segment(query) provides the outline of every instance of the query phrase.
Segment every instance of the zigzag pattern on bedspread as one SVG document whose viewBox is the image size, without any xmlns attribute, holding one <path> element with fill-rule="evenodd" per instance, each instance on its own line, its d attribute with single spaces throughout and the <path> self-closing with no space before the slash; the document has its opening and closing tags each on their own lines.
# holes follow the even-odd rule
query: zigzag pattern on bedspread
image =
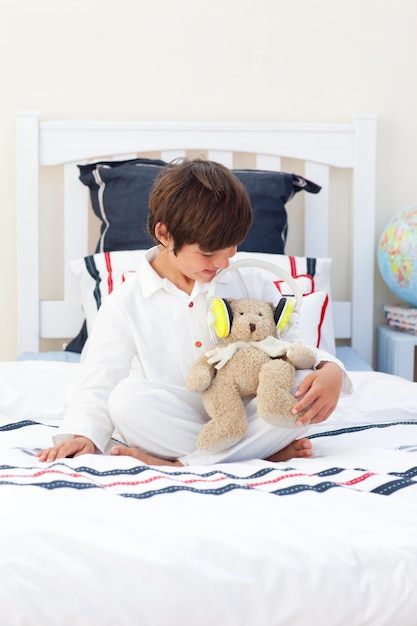
<svg viewBox="0 0 417 626">
<path fill-rule="evenodd" d="M 319 495 L 335 488 L 371 493 L 387 496 L 412 489 L 417 493 L 417 467 L 415 454 L 403 454 L 406 458 L 400 470 L 396 467 L 393 471 L 375 471 L 369 468 L 345 467 L 334 462 L 338 458 L 294 459 L 287 463 L 272 464 L 262 462 L 251 469 L 251 464 L 233 464 L 228 472 L 225 465 L 209 469 L 201 466 L 182 469 L 149 467 L 127 457 L 122 457 L 122 463 L 127 467 L 120 467 L 120 458 L 101 455 L 87 455 L 46 464 L 34 463 L 35 447 L 12 446 L 9 450 L 4 449 L 2 456 L 4 464 L 0 466 L 0 485 L 39 487 L 50 490 L 61 489 L 73 489 L 80 490 L 99 489 L 111 494 L 141 500 L 183 491 L 192 493 L 210 495 L 223 495 L 235 490 L 260 491 L 273 495 L 286 496 L 295 495 L 308 491 Z M 399 441 L 409 441 L 410 430 L 417 425 L 417 421 L 409 421 L 352 427 L 312 434 L 310 438 L 326 440 L 342 438 L 347 443 L 351 437 L 370 429 L 384 430 L 391 440 L 394 432 Z M 35 439 L 49 437 L 54 428 L 32 420 L 25 420 L 1 426 L 0 431 L 12 437 L 19 432 L 35 434 Z M 417 446 L 397 446 L 415 453 Z"/>
</svg>

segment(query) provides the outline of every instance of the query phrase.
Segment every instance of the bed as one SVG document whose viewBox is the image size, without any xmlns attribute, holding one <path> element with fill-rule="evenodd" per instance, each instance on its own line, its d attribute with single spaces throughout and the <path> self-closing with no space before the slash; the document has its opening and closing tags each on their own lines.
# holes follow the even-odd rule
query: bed
<svg viewBox="0 0 417 626">
<path fill-rule="evenodd" d="M 0 624 L 37 626 L 118 625 L 244 626 L 367 625 L 415 626 L 417 617 L 417 384 L 373 370 L 373 292 L 377 116 L 361 115 L 344 124 L 137 123 L 44 121 L 37 112 L 24 111 L 17 114 L 18 314 L 19 359 L 0 363 L 0 439 L 1 555 Z M 80 171 L 88 175 L 100 160 L 111 173 L 113 165 L 143 158 L 163 161 L 200 152 L 239 171 L 296 171 L 290 182 L 311 181 L 322 188 L 318 193 L 292 188 L 286 200 L 291 230 L 291 205 L 303 198 L 298 213 L 303 221 L 303 250 L 293 254 L 284 249 L 287 224 L 281 225 L 281 249 L 241 250 L 238 255 L 280 261 L 305 285 L 305 302 L 313 302 L 308 318 L 319 317 L 309 328 L 346 363 L 355 393 L 341 398 L 337 409 L 327 422 L 310 428 L 314 458 L 275 463 L 258 460 L 195 467 L 149 467 L 130 458 L 93 454 L 40 465 L 34 451 L 48 445 L 82 374 L 81 345 L 95 319 L 97 301 L 129 272 L 142 251 L 136 240 L 127 251 L 123 242 L 106 244 L 113 217 L 99 205 L 98 243 L 89 234 L 97 188 L 79 182 Z M 58 289 L 50 296 L 48 290 L 58 272 Z M 332 245 L 334 230 L 340 234 L 337 246 Z M 54 206 L 45 218 L 43 203 Z M 311 258 L 314 262 L 314 290 L 312 286 Z M 340 291 L 340 275 L 344 274 L 344 291 Z M 44 270 L 52 272 L 45 285 Z M 326 308 L 319 296 L 327 294 Z"/>
</svg>

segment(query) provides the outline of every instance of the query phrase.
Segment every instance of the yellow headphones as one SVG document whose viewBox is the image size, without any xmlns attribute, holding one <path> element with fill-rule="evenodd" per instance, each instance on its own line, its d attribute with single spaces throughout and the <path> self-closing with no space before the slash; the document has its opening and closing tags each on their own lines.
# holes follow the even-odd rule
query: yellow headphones
<svg viewBox="0 0 417 626">
<path fill-rule="evenodd" d="M 233 320 L 233 314 L 231 306 L 227 299 L 221 298 L 212 298 L 209 314 L 209 321 L 215 332 L 219 338 L 227 337 L 230 333 Z M 274 319 L 276 324 L 278 336 L 283 336 L 290 325 L 294 309 L 294 300 L 283 296 L 278 303 L 274 311 Z"/>
<path fill-rule="evenodd" d="M 277 332 L 279 336 L 283 336 L 288 330 L 293 320 L 294 314 L 299 314 L 302 303 L 302 294 L 297 284 L 291 276 L 284 270 L 271 263 L 260 260 L 242 259 L 233 263 L 230 263 L 229 267 L 219 272 L 212 282 L 215 282 L 222 273 L 242 267 L 260 267 L 268 270 L 287 283 L 292 289 L 294 297 L 282 297 L 279 301 L 274 311 L 274 317 L 277 328 Z M 230 304 L 227 299 L 215 297 L 211 299 L 208 315 L 208 323 L 213 329 L 217 336 L 221 338 L 229 335 L 233 319 L 233 314 Z"/>
<path fill-rule="evenodd" d="M 213 298 L 211 302 L 210 313 L 211 311 L 211 324 L 217 336 L 221 338 L 225 337 L 229 335 L 233 319 L 233 314 L 229 303 L 226 299 L 220 298 Z"/>
</svg>

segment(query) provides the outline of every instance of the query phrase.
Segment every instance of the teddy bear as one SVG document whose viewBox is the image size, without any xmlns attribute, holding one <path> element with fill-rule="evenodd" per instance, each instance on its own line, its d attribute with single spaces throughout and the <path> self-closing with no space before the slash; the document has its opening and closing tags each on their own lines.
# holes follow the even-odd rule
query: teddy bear
<svg viewBox="0 0 417 626">
<path fill-rule="evenodd" d="M 300 341 L 290 342 L 280 339 L 277 333 L 276 312 L 272 303 L 252 298 L 222 300 L 228 311 L 231 325 L 222 341 L 195 361 L 189 372 L 186 383 L 188 389 L 202 394 L 202 401 L 210 420 L 202 428 L 197 439 L 197 448 L 208 453 L 217 453 L 237 443 L 247 432 L 247 418 L 243 399 L 256 397 L 258 414 L 269 424 L 284 427 L 295 427 L 298 416 L 291 413 L 296 401 L 291 392 L 295 379 L 295 369 L 310 369 L 315 363 L 316 355 L 314 351 L 304 346 Z"/>
</svg>

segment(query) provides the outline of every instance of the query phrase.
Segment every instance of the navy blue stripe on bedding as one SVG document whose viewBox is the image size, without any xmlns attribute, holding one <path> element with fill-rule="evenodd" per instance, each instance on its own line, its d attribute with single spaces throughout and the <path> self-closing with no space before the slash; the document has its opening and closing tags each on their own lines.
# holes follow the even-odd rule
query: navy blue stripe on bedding
<svg viewBox="0 0 417 626">
<path fill-rule="evenodd" d="M 313 277 L 315 276 L 316 272 L 316 258 L 308 257 L 306 257 L 306 266 L 307 274 Z"/>
<path fill-rule="evenodd" d="M 95 302 L 96 300 L 97 310 L 99 309 L 102 303 L 101 299 L 100 284 L 101 280 L 100 273 L 97 269 L 94 258 L 91 254 L 91 256 L 87 256 L 84 260 L 87 272 L 88 272 L 95 282 L 95 287 L 93 291 Z"/>
<path fill-rule="evenodd" d="M 417 426 L 417 421 L 397 421 L 399 422 L 376 423 L 371 424 L 361 425 L 338 429 L 326 431 L 318 433 L 314 433 L 305 436 L 310 439 L 314 439 L 322 437 L 330 437 L 337 436 L 349 433 L 353 433 L 366 430 L 373 429 L 382 429 L 395 426 L 402 425 L 413 426 Z"/>
<path fill-rule="evenodd" d="M 44 425 L 39 422 L 32 420 L 23 420 L 16 422 L 12 422 L 2 426 L 0 426 L 0 432 L 5 432 L 14 430 L 26 427 L 36 425 L 34 426 Z"/>
</svg>

